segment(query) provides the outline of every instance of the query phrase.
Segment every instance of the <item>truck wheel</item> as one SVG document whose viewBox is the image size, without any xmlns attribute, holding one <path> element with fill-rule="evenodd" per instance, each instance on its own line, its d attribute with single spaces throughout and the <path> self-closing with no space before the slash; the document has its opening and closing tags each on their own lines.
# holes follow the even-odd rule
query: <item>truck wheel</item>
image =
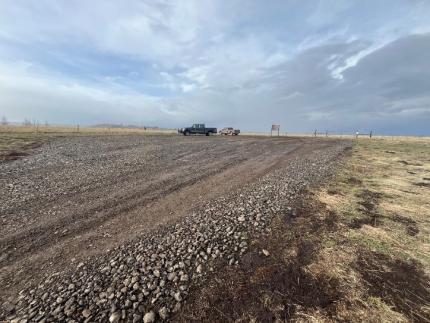
<svg viewBox="0 0 430 323">
<path fill-rule="evenodd" d="M 189 132 L 184 132 L 184 136 L 188 136 L 189 134 Z"/>
<path fill-rule="evenodd" d="M 207 134 L 206 132 L 206 136 L 209 136 L 210 135 L 209 131 Z"/>
</svg>

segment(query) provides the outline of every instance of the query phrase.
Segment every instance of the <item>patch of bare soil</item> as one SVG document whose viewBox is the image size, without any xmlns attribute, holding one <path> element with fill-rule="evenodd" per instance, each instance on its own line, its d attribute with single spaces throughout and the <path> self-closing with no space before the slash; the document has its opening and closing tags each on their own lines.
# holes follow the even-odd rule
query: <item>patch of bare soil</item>
<svg viewBox="0 0 430 323">
<path fill-rule="evenodd" d="M 406 216 L 398 214 L 393 215 L 395 216 L 390 217 L 391 220 L 402 224 L 405 226 L 405 230 L 408 235 L 412 236 L 416 236 L 419 232 L 420 231 L 416 221 Z"/>
<path fill-rule="evenodd" d="M 0 156 L 3 161 L 9 161 L 16 160 L 23 157 L 28 156 L 28 154 L 27 152 L 19 151 L 11 151 L 6 153 Z"/>
<path fill-rule="evenodd" d="M 340 190 L 333 188 L 331 188 L 327 190 L 327 193 L 330 195 L 342 195 L 342 194 Z"/>
<path fill-rule="evenodd" d="M 381 225 L 382 221 L 382 217 L 377 211 L 377 206 L 380 199 L 382 195 L 378 192 L 371 191 L 366 189 L 362 191 L 357 195 L 360 199 L 359 205 L 360 205 L 359 211 L 361 212 L 361 216 L 353 219 L 349 226 L 352 228 L 357 229 L 361 228 L 365 224 L 373 226 L 377 226 Z"/>
<path fill-rule="evenodd" d="M 383 299 L 385 303 L 393 307 L 393 309 L 403 314 L 410 319 L 417 322 L 426 322 L 430 321 L 430 313 L 423 313 L 422 308 L 429 305 L 430 293 L 429 278 L 425 273 L 422 265 L 414 261 L 407 261 L 393 258 L 388 255 L 375 252 L 361 251 L 358 258 L 356 269 L 361 275 L 365 282 L 367 291 L 369 295 Z"/>
<path fill-rule="evenodd" d="M 29 144 L 24 145 L 18 149 L 9 149 L 1 151 L 0 152 L 0 162 L 8 162 L 17 160 L 25 157 L 30 155 L 34 149 L 35 149 L 39 147 L 44 143 L 41 141 L 36 141 L 38 142 L 33 142 Z"/>
<path fill-rule="evenodd" d="M 413 162 L 409 162 L 404 160 L 400 160 L 399 163 L 400 163 L 406 166 L 406 165 L 413 166 L 423 166 L 423 164 L 421 163 Z"/>
<path fill-rule="evenodd" d="M 362 184 L 362 181 L 361 180 L 354 177 L 349 177 L 346 181 L 346 183 L 353 185 L 354 185 L 358 186 Z"/>
<path fill-rule="evenodd" d="M 417 182 L 419 183 L 414 183 L 414 185 L 421 187 L 429 187 L 430 189 L 430 183 L 426 182 Z"/>
</svg>

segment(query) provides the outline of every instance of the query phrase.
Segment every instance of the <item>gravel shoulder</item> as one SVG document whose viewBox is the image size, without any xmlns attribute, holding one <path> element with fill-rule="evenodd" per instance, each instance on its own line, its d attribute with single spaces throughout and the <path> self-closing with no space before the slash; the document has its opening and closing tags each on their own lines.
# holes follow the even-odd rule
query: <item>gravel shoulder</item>
<svg viewBox="0 0 430 323">
<path fill-rule="evenodd" d="M 279 139 L 245 137 L 237 138 L 215 138 L 164 136 L 156 137 L 125 136 L 121 137 L 98 137 L 61 138 L 39 148 L 35 154 L 13 162 L 0 164 L 1 228 L 1 249 L 2 313 L 6 318 L 23 317 L 28 319 L 69 320 L 83 321 L 87 320 L 135 321 L 154 318 L 160 319 L 179 309 L 193 280 L 216 267 L 212 262 L 235 264 L 247 247 L 247 235 L 261 233 L 272 213 L 285 207 L 303 187 L 317 182 L 330 172 L 348 142 L 327 140 Z"/>
</svg>

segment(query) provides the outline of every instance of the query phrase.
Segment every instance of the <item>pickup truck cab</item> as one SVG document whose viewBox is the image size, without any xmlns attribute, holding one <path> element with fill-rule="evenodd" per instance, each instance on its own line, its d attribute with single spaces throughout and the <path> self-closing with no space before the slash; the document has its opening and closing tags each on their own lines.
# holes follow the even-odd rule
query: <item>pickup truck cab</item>
<svg viewBox="0 0 430 323">
<path fill-rule="evenodd" d="M 212 134 L 217 134 L 217 128 L 207 128 L 206 129 L 205 124 L 194 124 L 190 127 L 189 127 L 178 129 L 178 133 L 185 135 L 185 136 L 193 134 L 200 134 L 208 136 Z"/>
</svg>

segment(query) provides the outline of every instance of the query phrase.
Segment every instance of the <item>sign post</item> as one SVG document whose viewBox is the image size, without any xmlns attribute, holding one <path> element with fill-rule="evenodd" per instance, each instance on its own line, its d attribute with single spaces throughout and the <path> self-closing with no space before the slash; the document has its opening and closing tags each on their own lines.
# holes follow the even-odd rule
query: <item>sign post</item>
<svg viewBox="0 0 430 323">
<path fill-rule="evenodd" d="M 275 131 L 276 133 L 276 130 L 279 138 L 280 125 L 274 125 L 276 124 L 272 125 L 271 130 L 271 136 L 273 136 L 273 131 Z"/>
</svg>

